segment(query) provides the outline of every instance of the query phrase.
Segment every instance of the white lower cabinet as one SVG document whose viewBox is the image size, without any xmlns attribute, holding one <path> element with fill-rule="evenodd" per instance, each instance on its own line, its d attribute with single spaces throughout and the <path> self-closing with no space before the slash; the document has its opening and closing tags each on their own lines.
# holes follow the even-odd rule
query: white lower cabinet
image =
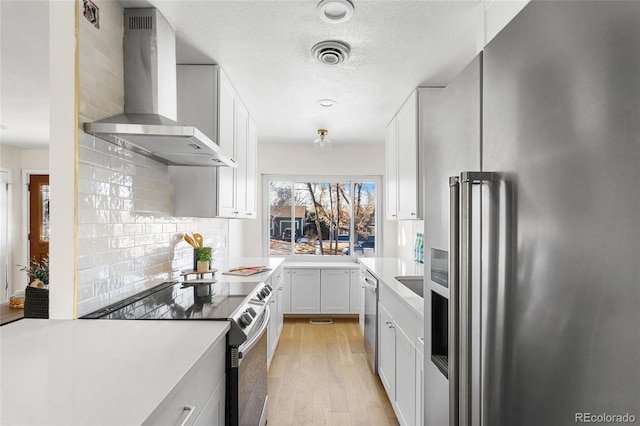
<svg viewBox="0 0 640 426">
<path fill-rule="evenodd" d="M 378 373 L 391 402 L 395 401 L 395 348 L 395 334 L 393 328 L 391 316 L 380 302 L 378 305 Z"/>
<path fill-rule="evenodd" d="M 409 339 L 400 328 L 394 327 L 395 335 L 395 377 L 396 381 L 395 386 L 395 398 L 394 403 L 400 424 L 409 425 L 415 425 L 415 412 L 416 408 L 415 401 L 416 397 L 415 393 L 416 375 L 415 364 L 416 352 L 415 348 Z"/>
<path fill-rule="evenodd" d="M 225 396 L 226 382 L 224 378 L 217 384 L 216 388 L 204 407 L 202 411 L 195 421 L 194 425 L 208 426 L 213 425 L 217 425 L 221 426 L 225 424 Z"/>
<path fill-rule="evenodd" d="M 267 331 L 267 340 L 268 344 L 267 361 L 269 367 L 276 349 L 283 326 L 283 292 L 285 281 L 285 275 L 284 268 L 281 266 L 276 269 L 267 283 L 270 284 L 273 290 L 269 304 L 270 313 Z"/>
<path fill-rule="evenodd" d="M 295 268 L 291 270 L 291 313 L 320 313 L 320 282 L 321 278 L 319 269 Z"/>
<path fill-rule="evenodd" d="M 416 414 L 416 425 L 424 425 L 424 358 L 423 354 L 416 350 L 416 362 L 415 369 L 418 374 L 416 376 L 415 402 Z"/>
<path fill-rule="evenodd" d="M 223 339 L 195 364 L 192 368 L 178 383 L 164 400 L 145 421 L 143 425 L 173 424 L 196 425 L 194 424 L 224 425 L 225 387 L 225 365 L 226 343 Z"/>
<path fill-rule="evenodd" d="M 360 292 L 361 288 L 360 279 L 360 269 L 350 269 L 350 279 L 349 302 L 349 312 L 352 313 L 357 314 L 361 312 L 360 307 Z"/>
<path fill-rule="evenodd" d="M 269 367 L 278 342 L 277 323 L 277 306 L 276 308 L 277 301 L 277 297 L 272 297 L 270 301 L 269 308 L 270 309 L 269 316 L 269 323 L 267 329 L 267 364 Z"/>
<path fill-rule="evenodd" d="M 326 269 L 321 271 L 321 294 L 320 307 L 322 313 L 339 313 L 344 314 L 349 313 L 350 307 L 349 299 L 350 293 L 350 271 L 347 269 Z"/>
<path fill-rule="evenodd" d="M 365 274 L 366 268 L 361 267 L 359 271 L 359 278 L 358 282 L 359 294 L 359 322 L 362 333 L 364 334 L 365 312 Z"/>
<path fill-rule="evenodd" d="M 283 285 L 282 294 L 282 307 L 283 313 L 292 313 L 291 302 L 291 279 L 292 273 L 291 269 L 285 268 L 284 271 Z"/>
<path fill-rule="evenodd" d="M 423 386 L 422 369 L 422 355 L 417 348 L 417 335 L 420 331 L 416 325 L 421 319 L 418 315 L 411 313 L 408 307 L 404 305 L 399 297 L 394 297 L 389 289 L 385 287 L 379 287 L 380 293 L 380 300 L 378 304 L 378 373 L 391 402 L 399 422 L 403 426 L 422 425 L 422 390 Z M 379 286 L 385 286 L 384 282 L 379 282 Z"/>
<path fill-rule="evenodd" d="M 288 268 L 284 269 L 283 301 L 283 313 L 304 314 L 357 314 L 361 312 L 362 306 L 362 296 L 359 270 L 354 268 L 310 268 Z"/>
</svg>

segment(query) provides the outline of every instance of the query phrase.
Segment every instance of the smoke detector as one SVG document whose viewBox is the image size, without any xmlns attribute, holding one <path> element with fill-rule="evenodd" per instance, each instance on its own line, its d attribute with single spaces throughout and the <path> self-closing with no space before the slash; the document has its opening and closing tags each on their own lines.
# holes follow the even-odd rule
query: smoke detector
<svg viewBox="0 0 640 426">
<path fill-rule="evenodd" d="M 346 62 L 350 55 L 350 48 L 346 43 L 339 41 L 324 41 L 319 43 L 318 43 L 312 47 L 311 52 L 316 60 L 323 64 L 330 65 L 338 65 Z"/>
</svg>

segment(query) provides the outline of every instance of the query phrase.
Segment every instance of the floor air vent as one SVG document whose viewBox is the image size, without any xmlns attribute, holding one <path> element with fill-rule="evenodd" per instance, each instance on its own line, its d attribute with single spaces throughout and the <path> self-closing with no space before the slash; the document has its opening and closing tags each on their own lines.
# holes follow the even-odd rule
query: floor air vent
<svg viewBox="0 0 640 426">
<path fill-rule="evenodd" d="M 333 320 L 329 318 L 311 318 L 309 322 L 311 324 L 319 325 L 324 324 L 333 324 Z"/>
</svg>

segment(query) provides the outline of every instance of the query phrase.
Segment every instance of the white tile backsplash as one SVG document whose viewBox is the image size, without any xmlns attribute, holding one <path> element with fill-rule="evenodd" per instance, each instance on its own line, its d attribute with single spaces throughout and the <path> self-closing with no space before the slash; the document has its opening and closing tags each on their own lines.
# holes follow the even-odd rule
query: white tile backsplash
<svg viewBox="0 0 640 426">
<path fill-rule="evenodd" d="M 78 199 L 78 314 L 83 315 L 165 281 L 178 278 L 181 270 L 193 267 L 193 249 L 184 242 L 178 233 L 199 232 L 205 237 L 205 245 L 213 247 L 214 266 L 222 269 L 228 262 L 228 219 L 173 218 L 174 204 L 172 181 L 166 166 L 142 155 L 86 134 L 80 130 Z M 123 10 L 118 2 L 103 2 L 100 6 L 101 23 L 98 30 L 82 18 L 79 30 L 80 60 L 80 129 L 85 122 L 98 120 L 124 112 L 123 33 Z"/>
<path fill-rule="evenodd" d="M 221 267 L 228 262 L 228 219 L 214 219 L 176 218 L 172 216 L 173 206 L 173 188 L 167 166 L 130 153 L 81 132 L 80 145 L 79 219 L 78 232 L 78 314 L 82 315 L 120 300 L 151 286 L 179 277 L 180 271 L 192 268 L 193 250 L 181 239 L 180 234 L 186 232 L 200 232 L 205 238 L 205 244 L 214 248 L 214 265 Z"/>
</svg>

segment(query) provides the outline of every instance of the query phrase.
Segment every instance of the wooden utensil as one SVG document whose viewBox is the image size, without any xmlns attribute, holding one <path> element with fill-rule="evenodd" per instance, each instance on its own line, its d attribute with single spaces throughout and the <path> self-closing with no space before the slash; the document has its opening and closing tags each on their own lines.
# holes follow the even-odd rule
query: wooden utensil
<svg viewBox="0 0 640 426">
<path fill-rule="evenodd" d="M 195 242 L 193 238 L 187 234 L 184 234 L 184 240 L 193 247 L 196 248 L 198 247 Z"/>
</svg>

